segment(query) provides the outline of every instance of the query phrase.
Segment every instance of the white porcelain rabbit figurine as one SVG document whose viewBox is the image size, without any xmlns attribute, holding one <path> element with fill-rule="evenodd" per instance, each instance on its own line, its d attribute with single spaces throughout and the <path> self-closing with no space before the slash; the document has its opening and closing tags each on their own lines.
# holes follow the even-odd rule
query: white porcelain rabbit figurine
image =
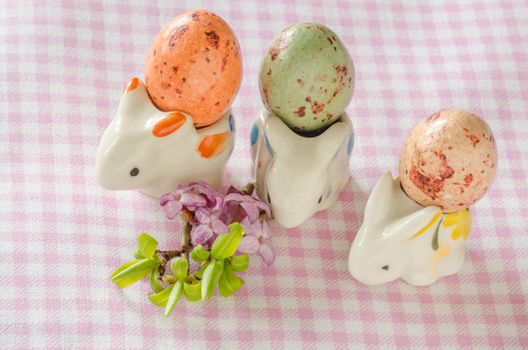
<svg viewBox="0 0 528 350">
<path fill-rule="evenodd" d="M 107 189 L 118 190 L 141 189 L 150 195 L 157 196 L 175 190 L 178 184 L 199 180 L 204 180 L 214 187 L 218 187 L 222 183 L 225 167 L 234 146 L 234 120 L 229 110 L 218 122 L 210 126 L 198 129 L 194 127 L 192 117 L 182 112 L 164 112 L 157 109 L 150 100 L 144 84 L 137 78 L 132 78 L 121 100 L 117 114 L 104 133 L 97 152 L 96 169 L 98 182 Z"/>
<path fill-rule="evenodd" d="M 328 208 L 335 202 L 339 193 L 346 184 L 349 178 L 349 159 L 353 145 L 353 128 L 348 117 L 345 112 L 340 119 L 321 134 L 313 137 L 300 136 L 285 125 L 281 119 L 267 112 L 263 112 L 257 118 L 251 132 L 252 157 L 258 195 L 269 203 L 275 220 L 284 227 L 288 228 L 300 225 L 318 211 Z"/>
<path fill-rule="evenodd" d="M 375 186 L 367 202 L 363 223 L 352 245 L 349 256 L 349 269 L 353 277 L 363 283 L 371 285 L 385 283 L 400 278 L 410 284 L 420 286 L 431 284 L 440 278 L 458 272 L 464 263 L 465 255 L 465 241 L 468 237 L 471 224 L 471 215 L 468 209 L 446 215 L 436 206 L 423 207 L 409 198 L 401 188 L 399 178 L 393 180 L 391 173 L 387 171 Z"/>
</svg>

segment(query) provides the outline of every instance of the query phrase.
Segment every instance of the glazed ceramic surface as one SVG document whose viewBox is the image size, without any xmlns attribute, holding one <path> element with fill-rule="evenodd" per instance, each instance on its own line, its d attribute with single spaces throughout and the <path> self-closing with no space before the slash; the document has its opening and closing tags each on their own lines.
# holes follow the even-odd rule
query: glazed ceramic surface
<svg viewBox="0 0 528 350">
<path fill-rule="evenodd" d="M 294 132 L 276 116 L 263 111 L 257 118 L 251 132 L 252 155 L 258 195 L 270 204 L 274 218 L 281 225 L 288 228 L 300 225 L 318 211 L 330 207 L 336 200 L 339 193 L 348 181 L 349 175 L 349 159 L 353 145 L 353 130 L 352 125 L 347 115 L 343 114 L 340 119 L 321 134 L 315 137 L 303 137 Z"/>
<path fill-rule="evenodd" d="M 225 166 L 234 146 L 234 119 L 228 110 L 218 122 L 206 128 L 196 129 L 193 124 L 193 119 L 190 115 L 180 112 L 164 112 L 157 109 L 150 100 L 144 85 L 138 78 L 133 77 L 121 99 L 117 114 L 106 130 L 100 143 L 97 155 L 96 168 L 98 182 L 107 189 L 120 190 L 141 189 L 150 195 L 157 196 L 175 190 L 178 184 L 199 180 L 204 180 L 217 188 L 222 182 Z"/>
<path fill-rule="evenodd" d="M 317 130 L 329 125 L 339 118 L 351 100 L 354 88 L 354 67 L 350 56 L 346 48 L 334 32 L 321 24 L 313 23 L 299 23 L 285 29 L 276 36 L 261 63 L 259 82 L 261 97 L 267 109 L 279 117 L 291 128 L 301 132 Z"/>
<path fill-rule="evenodd" d="M 219 120 L 229 109 L 241 84 L 242 74 L 242 62 L 239 44 L 235 34 L 223 19 L 211 12 L 202 10 L 198 10 L 185 13 L 170 20 L 161 30 L 150 47 L 145 66 L 145 82 L 149 93 L 158 108 L 165 111 L 182 111 L 193 116 L 195 125 L 200 127 L 210 125 Z"/>
<path fill-rule="evenodd" d="M 418 123 L 409 134 L 402 149 L 400 160 L 400 173 L 403 189 L 412 199 L 425 206 L 434 205 L 439 206 L 444 212 L 449 213 L 459 211 L 469 207 L 484 195 L 493 180 L 497 166 L 497 152 L 494 137 L 487 123 L 479 117 L 463 110 L 457 109 L 448 109 L 436 113 Z"/>
<path fill-rule="evenodd" d="M 456 273 L 462 268 L 465 257 L 465 240 L 468 238 L 471 226 L 471 213 L 467 209 L 446 215 L 438 206 L 421 206 L 408 197 L 401 188 L 399 178 L 393 179 L 391 173 L 387 172 L 381 178 L 373 189 L 367 202 L 363 223 L 353 242 L 349 256 L 349 269 L 353 277 L 362 283 L 373 285 L 385 283 L 400 278 L 410 284 L 419 286 L 428 285 L 442 277 Z"/>
</svg>

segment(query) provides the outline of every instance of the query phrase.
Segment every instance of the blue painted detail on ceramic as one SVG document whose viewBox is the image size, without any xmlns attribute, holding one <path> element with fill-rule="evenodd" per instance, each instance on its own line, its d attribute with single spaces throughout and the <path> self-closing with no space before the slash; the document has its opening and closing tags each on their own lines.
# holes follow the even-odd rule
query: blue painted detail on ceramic
<svg viewBox="0 0 528 350">
<path fill-rule="evenodd" d="M 273 155 L 273 150 L 271 146 L 267 137 L 266 135 L 265 138 L 265 144 L 268 152 L 272 155 Z"/>
<path fill-rule="evenodd" d="M 254 123 L 251 130 L 250 137 L 252 147 L 254 145 L 255 145 L 258 139 L 259 135 L 259 131 L 258 127 L 256 123 Z"/>
<path fill-rule="evenodd" d="M 229 125 L 231 132 L 234 132 L 235 130 L 235 123 L 234 118 L 232 114 L 230 114 L 229 119 Z"/>
<path fill-rule="evenodd" d="M 348 141 L 347 154 L 350 155 L 352 151 L 354 143 L 354 135 L 355 134 L 351 133 Z"/>
<path fill-rule="evenodd" d="M 338 155 L 340 151 L 343 146 L 340 146 L 335 153 L 332 158 L 333 161 Z"/>
</svg>

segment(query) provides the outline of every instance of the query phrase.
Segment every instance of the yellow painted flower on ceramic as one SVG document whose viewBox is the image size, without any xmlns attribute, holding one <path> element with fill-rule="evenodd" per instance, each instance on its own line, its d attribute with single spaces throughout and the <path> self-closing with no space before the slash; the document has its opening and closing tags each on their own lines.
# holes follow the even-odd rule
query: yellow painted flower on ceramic
<svg viewBox="0 0 528 350">
<path fill-rule="evenodd" d="M 468 239 L 471 227 L 472 221 L 471 214 L 468 209 L 464 210 L 453 213 L 447 214 L 446 213 L 443 222 L 443 226 L 446 227 L 455 226 L 452 232 L 452 239 L 456 240 L 462 236 L 466 241 Z"/>
</svg>

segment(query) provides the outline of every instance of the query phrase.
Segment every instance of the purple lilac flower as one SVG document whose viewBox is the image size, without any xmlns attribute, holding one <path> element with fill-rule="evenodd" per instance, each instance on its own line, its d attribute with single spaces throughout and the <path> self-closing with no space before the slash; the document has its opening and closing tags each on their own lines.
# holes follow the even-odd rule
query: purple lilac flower
<svg viewBox="0 0 528 350">
<path fill-rule="evenodd" d="M 233 221 L 241 222 L 246 216 L 251 224 L 255 223 L 258 219 L 261 211 L 265 212 L 270 218 L 271 214 L 268 205 L 257 198 L 255 192 L 252 195 L 248 195 L 231 186 L 228 191 L 224 199 L 226 213 L 228 214 L 225 216 Z"/>
<path fill-rule="evenodd" d="M 257 220 L 253 223 L 250 222 L 249 217 L 247 217 L 242 220 L 241 224 L 244 228 L 245 234 L 239 246 L 238 251 L 242 253 L 254 254 L 258 253 L 265 262 L 270 265 L 275 261 L 275 253 L 272 245 L 270 231 L 266 221 Z"/>
<path fill-rule="evenodd" d="M 275 255 L 271 240 L 270 230 L 267 222 L 260 217 L 261 213 L 265 213 L 270 218 L 271 213 L 268 205 L 257 198 L 255 191 L 249 195 L 231 186 L 224 197 L 217 191 L 202 181 L 178 186 L 175 192 L 164 194 L 160 199 L 160 204 L 165 210 L 168 219 L 173 219 L 184 210 L 192 213 L 190 222 L 192 226 L 191 237 L 191 244 L 196 245 L 201 244 L 208 245 L 212 243 L 217 236 L 229 231 L 228 223 L 240 222 L 244 228 L 245 234 L 238 249 L 242 253 L 254 254 L 258 253 L 267 264 L 272 264 L 275 259 Z"/>
<path fill-rule="evenodd" d="M 195 219 L 197 223 L 193 228 L 191 232 L 191 243 L 194 245 L 202 244 L 206 242 L 210 239 L 217 236 L 217 235 L 225 233 L 229 231 L 229 227 L 223 222 L 219 219 L 217 214 L 208 210 L 203 208 L 200 208 L 195 211 Z"/>
<path fill-rule="evenodd" d="M 160 198 L 160 204 L 165 210 L 168 219 L 173 219 L 183 210 L 187 210 L 193 212 L 199 208 L 212 207 L 218 211 L 222 205 L 222 199 L 218 192 L 204 182 L 200 181 L 184 185 L 179 185 L 175 192 L 163 194 Z"/>
</svg>

